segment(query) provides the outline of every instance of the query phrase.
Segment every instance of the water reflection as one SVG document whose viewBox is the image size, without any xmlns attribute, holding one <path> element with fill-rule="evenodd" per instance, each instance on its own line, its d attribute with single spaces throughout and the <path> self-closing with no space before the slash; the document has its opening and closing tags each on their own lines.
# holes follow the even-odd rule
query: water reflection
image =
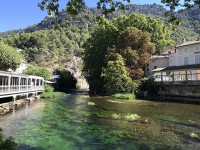
<svg viewBox="0 0 200 150">
<path fill-rule="evenodd" d="M 199 105 L 180 104 L 143 101 L 130 101 L 116 100 L 111 97 L 95 97 L 91 98 L 86 95 L 68 95 L 63 98 L 38 101 L 14 111 L 11 113 L 0 117 L 0 126 L 4 129 L 4 133 L 8 136 L 13 136 L 18 144 L 18 149 L 21 150 L 27 149 L 50 150 L 67 150 L 82 149 L 86 150 L 103 149 L 174 149 L 199 149 L 199 138 L 194 139 L 189 136 L 191 132 L 194 132 L 200 136 L 200 123 L 199 116 L 200 112 Z M 128 113 L 137 114 L 142 117 L 139 120 L 132 122 L 121 119 L 113 119 L 111 115 L 115 113 L 123 116 Z M 94 102 L 96 106 L 88 105 L 88 101 Z"/>
</svg>

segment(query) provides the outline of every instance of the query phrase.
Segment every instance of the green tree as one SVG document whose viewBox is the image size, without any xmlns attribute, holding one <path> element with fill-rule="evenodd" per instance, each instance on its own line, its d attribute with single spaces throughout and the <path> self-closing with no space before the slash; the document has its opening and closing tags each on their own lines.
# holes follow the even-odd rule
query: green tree
<svg viewBox="0 0 200 150">
<path fill-rule="evenodd" d="M 99 0 L 97 3 L 97 9 L 101 9 L 105 15 L 106 14 L 115 11 L 117 9 L 124 9 L 124 4 L 119 0 Z M 42 0 L 42 2 L 37 5 L 42 9 L 40 10 L 47 10 L 49 15 L 52 15 L 52 11 L 53 12 L 57 15 L 59 15 L 59 0 Z M 84 0 L 69 0 L 67 3 L 67 12 L 71 14 L 76 15 L 81 12 L 86 5 Z M 129 2 L 130 4 L 130 0 L 122 0 L 125 2 Z"/>
<path fill-rule="evenodd" d="M 170 17 L 169 21 L 179 25 L 181 22 L 181 20 L 176 14 L 177 9 L 181 8 L 181 12 L 184 9 L 189 9 L 195 6 L 200 7 L 200 1 L 198 0 L 183 0 L 185 1 L 179 0 L 162 0 L 160 1 L 164 4 L 168 7 L 169 7 L 170 10 L 165 13 L 165 16 L 170 16 Z"/>
<path fill-rule="evenodd" d="M 143 32 L 147 32 L 150 33 L 151 41 L 152 42 L 155 44 L 156 48 L 156 53 L 158 54 L 166 47 L 172 44 L 174 42 L 171 40 L 172 28 L 170 24 L 166 25 L 164 24 L 162 20 L 147 16 L 143 15 L 139 15 L 134 13 L 128 17 L 126 16 L 121 16 L 115 20 L 114 21 L 115 26 L 122 31 L 126 29 L 128 27 L 135 27 L 143 31 Z"/>
<path fill-rule="evenodd" d="M 12 47 L 5 44 L 1 41 L 0 44 L 0 70 L 6 71 L 6 70 L 10 69 L 14 70 L 20 65 L 20 61 L 21 57 L 19 53 L 18 54 L 17 50 Z"/>
<path fill-rule="evenodd" d="M 127 93 L 133 92 L 134 89 L 133 84 L 134 86 L 133 82 L 129 76 L 125 66 L 124 61 L 121 55 L 116 53 L 114 57 L 115 60 L 109 61 L 108 62 L 106 67 L 104 69 L 103 67 L 102 76 L 104 78 L 104 82 L 105 82 L 104 86 L 106 93 L 111 94 L 120 93 L 124 93 L 129 92 Z"/>
<path fill-rule="evenodd" d="M 57 79 L 57 82 L 55 86 L 55 90 L 63 92 L 66 92 L 76 89 L 76 85 L 77 81 L 76 79 L 71 72 L 63 68 L 59 68 L 55 70 L 54 73 L 55 74 L 60 76 L 61 77 Z"/>
<path fill-rule="evenodd" d="M 130 77 L 135 80 L 141 79 L 144 75 L 144 71 L 143 71 L 145 64 L 147 64 L 151 55 L 154 54 L 155 50 L 155 48 L 154 44 L 149 41 L 151 41 L 150 34 L 146 32 L 143 32 L 134 27 L 128 27 L 119 35 L 116 51 L 120 54 L 121 54 L 125 61 L 126 66 L 130 74 Z"/>
<path fill-rule="evenodd" d="M 29 75 L 33 75 L 42 77 L 46 80 L 49 80 L 50 79 L 52 75 L 47 69 L 40 67 L 35 66 L 32 66 L 28 67 L 25 71 L 24 69 L 23 73 Z"/>
<path fill-rule="evenodd" d="M 135 79 L 141 78 L 143 74 L 144 64 L 150 56 L 154 51 L 154 46 L 151 42 L 155 44 L 156 48 L 159 47 L 159 49 L 167 47 L 172 40 L 167 36 L 171 33 L 166 31 L 171 28 L 164 26 L 163 22 L 156 19 L 146 17 L 142 15 L 137 15 L 135 14 L 128 17 L 121 17 L 114 19 L 110 21 L 104 18 L 100 18 L 100 23 L 94 30 L 91 34 L 91 36 L 84 45 L 85 49 L 84 58 L 84 65 L 83 70 L 86 78 L 90 86 L 90 90 L 95 93 L 99 93 L 103 92 L 104 82 L 102 76 L 101 77 L 102 72 L 102 68 L 105 68 L 109 59 L 107 60 L 108 50 L 113 48 L 125 58 L 126 65 L 129 70 L 129 72 L 132 71 L 132 78 Z M 141 30 L 140 32 L 133 29 L 133 34 L 131 30 L 129 35 L 129 30 L 125 31 L 127 27 L 131 27 L 131 26 L 135 27 Z M 128 52 L 127 57 L 130 53 L 130 59 L 127 59 L 125 52 Z M 134 32 L 138 33 L 138 37 L 134 36 Z M 148 27 L 153 23 L 154 24 L 152 27 Z M 132 63 L 137 60 L 139 62 Z M 144 23 L 140 24 L 140 22 L 141 21 Z M 149 34 L 145 33 L 149 31 Z M 132 58 L 133 55 L 136 58 Z M 143 62 L 143 56 L 145 61 Z M 129 63 L 127 62 L 132 61 Z"/>
<path fill-rule="evenodd" d="M 117 43 L 117 38 L 119 34 L 119 32 L 117 28 L 115 27 L 113 23 L 107 20 L 104 21 L 104 22 L 96 27 L 93 33 L 91 33 L 91 36 L 87 41 L 84 46 L 85 50 L 84 59 L 83 57 L 84 63 L 84 65 L 83 70 L 86 78 L 90 86 L 90 91 L 94 93 L 101 93 L 103 89 L 103 80 L 101 76 L 102 70 L 102 68 L 106 66 L 107 61 L 106 61 L 105 57 L 107 54 L 107 49 L 109 48 L 113 48 Z"/>
</svg>

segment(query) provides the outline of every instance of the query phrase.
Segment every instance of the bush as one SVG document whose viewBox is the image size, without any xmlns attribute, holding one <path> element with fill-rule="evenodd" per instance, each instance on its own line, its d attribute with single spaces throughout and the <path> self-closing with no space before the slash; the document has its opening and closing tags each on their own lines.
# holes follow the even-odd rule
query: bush
<svg viewBox="0 0 200 150">
<path fill-rule="evenodd" d="M 54 89 L 51 85 L 47 84 L 44 85 L 45 89 L 45 92 L 53 92 L 54 90 Z"/>
<path fill-rule="evenodd" d="M 125 94 L 117 93 L 119 94 L 115 94 L 114 97 L 118 99 L 135 99 L 135 95 L 130 93 L 131 94 Z"/>
<path fill-rule="evenodd" d="M 157 94 L 156 90 L 153 84 L 154 84 L 154 81 L 150 78 L 143 78 L 142 80 L 138 81 L 138 87 L 136 91 L 136 95 L 139 96 L 141 95 L 139 94 L 143 91 L 148 91 L 148 95 L 151 96 L 156 96 Z"/>
<path fill-rule="evenodd" d="M 3 150 L 15 150 L 17 145 L 14 141 L 14 139 L 10 137 L 8 138 L 3 137 L 2 133 L 2 129 L 0 129 L 0 149 Z"/>
<path fill-rule="evenodd" d="M 42 94 L 41 97 L 42 98 L 55 98 L 60 97 L 64 95 L 64 93 L 60 92 L 46 92 Z"/>
<path fill-rule="evenodd" d="M 45 68 L 40 67 L 36 66 L 32 66 L 28 67 L 25 71 L 24 69 L 23 73 L 29 75 L 33 75 L 42 77 L 46 80 L 49 80 L 51 78 L 52 74 Z"/>
</svg>

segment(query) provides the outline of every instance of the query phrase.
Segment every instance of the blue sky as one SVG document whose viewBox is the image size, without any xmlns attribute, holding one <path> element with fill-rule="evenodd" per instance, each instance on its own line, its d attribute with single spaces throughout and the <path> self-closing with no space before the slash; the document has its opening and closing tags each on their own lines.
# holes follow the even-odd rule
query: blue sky
<svg viewBox="0 0 200 150">
<path fill-rule="evenodd" d="M 1 0 L 0 5 L 1 6 L 0 13 L 0 32 L 2 32 L 15 29 L 22 29 L 31 25 L 39 23 L 47 14 L 47 12 L 43 11 L 41 11 L 37 5 L 42 0 Z M 160 1 L 162 0 L 131 0 L 131 3 L 136 4 L 151 4 L 155 3 L 160 4 Z M 85 0 L 88 7 L 96 7 L 96 2 L 99 0 Z M 60 3 L 61 9 L 65 7 L 67 0 L 60 0 Z"/>
</svg>

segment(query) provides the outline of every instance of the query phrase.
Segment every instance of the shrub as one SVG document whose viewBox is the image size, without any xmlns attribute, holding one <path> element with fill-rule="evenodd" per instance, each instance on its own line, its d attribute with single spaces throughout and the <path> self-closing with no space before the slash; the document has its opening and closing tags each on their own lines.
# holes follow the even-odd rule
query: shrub
<svg viewBox="0 0 200 150">
<path fill-rule="evenodd" d="M 138 81 L 138 86 L 136 91 L 135 92 L 137 96 L 140 96 L 140 92 L 143 91 L 148 91 L 148 95 L 151 96 L 156 96 L 157 94 L 156 90 L 154 86 L 154 81 L 150 78 L 144 78 Z"/>
<path fill-rule="evenodd" d="M 28 67 L 25 71 L 24 69 L 23 73 L 29 75 L 33 75 L 42 77 L 46 80 L 49 80 L 51 77 L 52 76 L 50 72 L 45 68 L 40 67 L 36 66 L 32 66 Z"/>
<path fill-rule="evenodd" d="M 54 89 L 51 85 L 47 84 L 43 85 L 45 86 L 45 92 L 53 92 L 54 90 Z"/>
<path fill-rule="evenodd" d="M 119 94 L 115 94 L 114 97 L 118 99 L 135 99 L 135 95 L 130 93 L 131 94 L 125 94 L 117 93 Z"/>
<path fill-rule="evenodd" d="M 8 138 L 3 137 L 2 133 L 2 129 L 0 129 L 0 149 L 3 150 L 15 150 L 17 145 L 14 141 L 14 139 L 10 137 Z"/>
<path fill-rule="evenodd" d="M 60 92 L 46 92 L 42 94 L 41 97 L 42 98 L 55 98 L 60 97 L 64 95 L 64 93 Z"/>
</svg>

